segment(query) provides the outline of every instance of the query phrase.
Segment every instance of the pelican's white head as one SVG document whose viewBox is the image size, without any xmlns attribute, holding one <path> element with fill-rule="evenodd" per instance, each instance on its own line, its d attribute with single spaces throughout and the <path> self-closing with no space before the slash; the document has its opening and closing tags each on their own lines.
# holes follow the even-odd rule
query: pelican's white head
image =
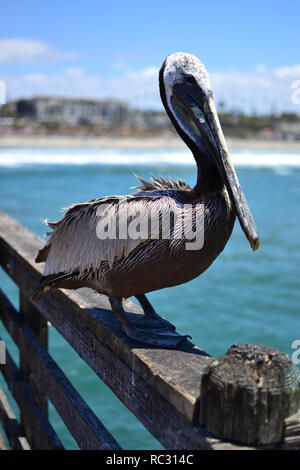
<svg viewBox="0 0 300 470">
<path fill-rule="evenodd" d="M 168 56 L 164 62 L 160 72 L 160 85 L 161 97 L 167 111 L 175 127 L 183 132 L 182 136 L 189 146 L 189 142 L 185 139 L 186 136 L 204 152 L 205 150 L 201 134 L 190 118 L 188 110 L 183 105 L 186 100 L 179 99 L 178 92 L 185 93 L 186 97 L 190 94 L 196 89 L 198 102 L 200 94 L 207 102 L 210 101 L 214 107 L 212 96 L 212 90 L 208 73 L 202 62 L 194 55 L 187 53 L 178 52 Z M 204 103 L 201 103 L 197 110 L 199 117 L 205 119 L 202 112 Z"/>
<path fill-rule="evenodd" d="M 162 79 L 163 79 L 167 99 L 171 96 L 174 85 L 183 83 L 192 84 L 197 83 L 200 88 L 202 89 L 204 94 L 209 95 L 213 94 L 208 73 L 204 65 L 200 60 L 200 59 L 193 55 L 188 53 L 177 52 L 168 56 L 164 62 L 163 75 Z"/>
</svg>

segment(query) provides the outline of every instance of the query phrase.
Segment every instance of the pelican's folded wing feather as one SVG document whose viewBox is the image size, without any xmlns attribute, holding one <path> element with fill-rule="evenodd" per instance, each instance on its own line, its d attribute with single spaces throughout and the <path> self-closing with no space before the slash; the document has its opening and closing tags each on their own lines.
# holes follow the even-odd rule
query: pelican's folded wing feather
<svg viewBox="0 0 300 470">
<path fill-rule="evenodd" d="M 46 246 L 39 251 L 36 258 L 36 262 L 45 261 L 44 277 L 57 273 L 65 273 L 77 271 L 82 274 L 99 269 L 102 262 L 107 261 L 111 269 L 114 262 L 127 257 L 131 252 L 148 243 L 154 238 L 161 238 L 162 234 L 158 227 L 163 217 L 157 217 L 157 214 L 170 214 L 172 211 L 176 213 L 179 209 L 178 203 L 166 194 L 162 195 L 136 195 L 120 197 L 108 197 L 71 206 L 60 221 L 48 224 L 53 230 Z M 169 229 L 170 224 L 166 223 L 165 231 Z M 149 225 L 149 217 L 151 217 L 151 233 Z"/>
</svg>

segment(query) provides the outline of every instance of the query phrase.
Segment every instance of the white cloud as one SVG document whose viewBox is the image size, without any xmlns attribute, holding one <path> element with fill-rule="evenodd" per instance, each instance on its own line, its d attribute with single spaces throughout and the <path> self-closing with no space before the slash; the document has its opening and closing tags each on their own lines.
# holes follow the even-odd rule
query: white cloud
<svg viewBox="0 0 300 470">
<path fill-rule="evenodd" d="M 268 112 L 272 109 L 279 111 L 294 111 L 300 113 L 300 107 L 296 106 L 292 99 L 291 85 L 295 80 L 300 79 L 300 65 L 270 69 L 263 65 L 259 65 L 253 71 L 232 71 L 216 72 L 211 74 L 211 80 L 214 90 L 214 95 L 217 103 L 221 100 L 225 102 L 228 109 L 237 108 L 243 109 L 247 111 Z"/>
<path fill-rule="evenodd" d="M 300 77 L 300 65 L 293 65 L 295 66 L 284 67 L 278 68 L 274 70 L 275 75 L 279 77 L 291 77 L 292 79 L 296 76 L 298 76 L 299 79 Z"/>
<path fill-rule="evenodd" d="M 100 77 L 86 74 L 84 70 L 80 68 L 67 68 L 61 73 L 49 75 L 42 73 L 33 73 L 24 75 L 20 77 L 12 76 L 3 77 L 7 87 L 8 99 L 14 99 L 18 97 L 29 97 L 39 95 L 52 95 L 73 97 L 83 97 L 102 98 L 113 97 L 127 101 L 134 106 L 145 107 L 161 107 L 158 86 L 158 68 L 151 67 L 144 69 L 139 72 L 128 72 L 111 79 L 104 79 Z"/>
<path fill-rule="evenodd" d="M 101 91 L 101 86 L 103 82 L 101 78 L 89 76 L 80 68 L 67 68 L 62 73 L 49 75 L 42 73 L 33 73 L 24 75 L 20 77 L 12 76 L 4 77 L 4 82 L 6 83 L 8 99 L 14 99 L 20 97 L 44 96 L 49 95 L 73 97 L 97 97 Z"/>
<path fill-rule="evenodd" d="M 14 38 L 16 39 L 10 39 L 0 38 L 0 63 L 14 63 L 14 64 L 55 62 L 58 61 L 74 59 L 77 55 L 72 53 L 66 53 L 55 50 L 52 46 L 45 42 L 35 40 Z"/>
<path fill-rule="evenodd" d="M 161 105 L 158 87 L 158 77 L 159 69 L 155 67 L 148 67 L 137 72 L 128 72 L 124 74 L 107 81 L 106 86 L 106 93 L 112 96 L 118 97 L 128 101 L 135 106 L 145 108 L 160 108 Z"/>
</svg>

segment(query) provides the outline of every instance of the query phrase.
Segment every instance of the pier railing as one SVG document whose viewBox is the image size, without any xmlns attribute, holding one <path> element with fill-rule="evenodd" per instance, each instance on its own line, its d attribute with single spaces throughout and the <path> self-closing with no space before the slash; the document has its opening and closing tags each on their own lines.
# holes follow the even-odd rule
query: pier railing
<svg viewBox="0 0 300 470">
<path fill-rule="evenodd" d="M 6 448 L 6 439 L 11 449 L 63 449 L 63 445 L 48 418 L 48 405 L 50 401 L 81 449 L 104 449 L 119 450 L 120 446 L 83 399 L 51 356 L 48 349 L 48 325 L 57 330 L 98 376 L 166 449 L 195 449 L 300 448 L 300 373 L 287 356 L 271 348 L 258 345 L 234 345 L 223 358 L 215 359 L 189 342 L 175 350 L 152 348 L 129 340 L 124 334 L 105 297 L 97 295 L 87 289 L 72 291 L 53 289 L 35 303 L 31 297 L 41 277 L 42 268 L 34 262 L 36 252 L 45 242 L 4 212 L 0 212 L 0 264 L 21 291 L 19 312 L 1 290 L 0 295 L 0 319 L 19 349 L 19 366 L 7 349 L 5 362 L 0 368 L 9 389 L 20 411 L 20 418 L 15 415 L 4 392 L 0 388 L 0 420 L 7 439 L 0 434 L 0 448 Z M 126 307 L 129 316 L 141 313 L 136 305 L 127 300 Z"/>
</svg>

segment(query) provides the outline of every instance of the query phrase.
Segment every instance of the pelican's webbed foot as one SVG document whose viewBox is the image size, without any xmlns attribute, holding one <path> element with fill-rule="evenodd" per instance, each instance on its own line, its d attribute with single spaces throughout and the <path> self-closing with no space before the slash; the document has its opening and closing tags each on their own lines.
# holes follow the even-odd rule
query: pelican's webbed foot
<svg viewBox="0 0 300 470">
<path fill-rule="evenodd" d="M 112 309 L 120 321 L 128 337 L 138 342 L 160 347 L 175 348 L 181 343 L 191 336 L 187 335 L 183 336 L 177 333 L 173 325 L 156 314 L 151 305 L 148 301 L 145 296 L 137 296 L 144 310 L 144 315 L 134 315 L 135 318 L 129 321 L 123 308 L 122 299 L 111 294 L 109 297 Z"/>
<path fill-rule="evenodd" d="M 144 329 L 133 326 L 128 330 L 126 331 L 127 335 L 132 339 L 138 342 L 148 344 L 154 346 L 169 348 L 175 348 L 181 344 L 184 341 L 189 338 L 192 338 L 188 335 L 180 335 L 175 331 L 161 328 L 155 329 L 154 328 Z"/>
</svg>

